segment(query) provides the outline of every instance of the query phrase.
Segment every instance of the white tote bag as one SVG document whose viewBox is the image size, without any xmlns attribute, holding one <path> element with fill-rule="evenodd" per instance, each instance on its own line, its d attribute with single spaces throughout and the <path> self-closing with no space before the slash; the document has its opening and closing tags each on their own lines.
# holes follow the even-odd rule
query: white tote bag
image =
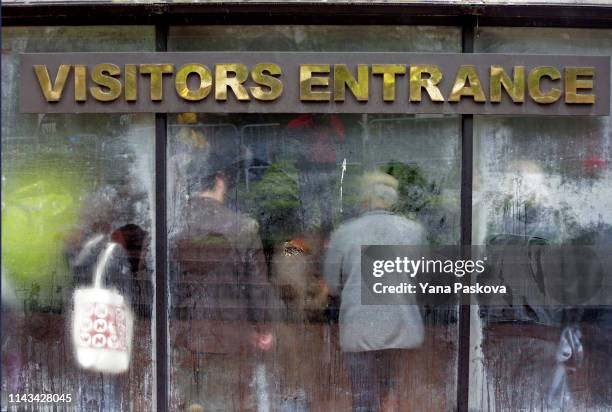
<svg viewBox="0 0 612 412">
<path fill-rule="evenodd" d="M 99 257 L 94 272 L 94 285 L 90 288 L 76 289 L 73 296 L 74 307 L 72 325 L 72 338 L 78 364 L 83 368 L 95 371 L 115 374 L 124 372 L 129 368 L 133 330 L 133 316 L 127 302 L 121 294 L 114 290 L 102 287 L 102 276 L 109 260 L 117 244 L 110 241 Z"/>
</svg>

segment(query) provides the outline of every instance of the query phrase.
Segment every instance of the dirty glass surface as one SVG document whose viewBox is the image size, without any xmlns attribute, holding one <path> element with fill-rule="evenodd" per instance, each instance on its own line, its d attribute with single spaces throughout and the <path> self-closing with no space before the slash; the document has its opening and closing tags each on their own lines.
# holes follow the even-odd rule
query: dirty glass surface
<svg viewBox="0 0 612 412">
<path fill-rule="evenodd" d="M 350 309 L 361 310 L 346 281 L 349 273 L 337 267 L 349 249 L 365 243 L 452 244 L 459 243 L 460 171 L 460 118 L 454 117 L 291 114 L 278 115 L 187 113 L 169 116 L 168 183 L 168 218 L 171 303 L 170 338 L 170 409 L 216 410 L 343 411 L 353 408 L 371 411 L 396 405 L 402 410 L 453 410 L 456 401 L 457 315 L 456 306 L 401 308 L 411 321 L 385 329 L 387 318 L 365 317 L 352 335 L 347 325 Z M 375 26 L 220 26 L 212 27 L 170 27 L 168 45 L 170 51 L 243 50 L 302 51 L 460 51 L 460 32 L 454 28 Z M 390 344 L 375 343 L 377 336 L 391 333 Z M 399 228 L 411 227 L 401 238 L 397 236 Z"/>
<path fill-rule="evenodd" d="M 2 29 L 2 316 L 2 410 L 68 410 L 93 411 L 152 410 L 154 398 L 152 324 L 154 258 L 151 254 L 154 208 L 154 115 L 75 115 L 20 114 L 18 108 L 19 52 L 154 51 L 154 30 L 150 27 L 21 27 Z M 101 285 L 94 286 L 94 272 L 99 269 Z"/>
<path fill-rule="evenodd" d="M 612 118 L 524 118 L 475 116 L 474 187 L 474 243 L 523 246 L 536 242 L 547 245 L 575 245 L 582 251 L 591 246 L 608 256 L 612 239 L 612 176 L 610 147 L 612 140 Z M 541 308 L 526 304 L 505 311 L 488 308 L 473 309 L 471 381 L 470 403 L 474 410 L 609 410 L 612 404 L 611 368 L 612 360 L 612 310 L 608 306 L 588 307 L 562 306 Z M 546 53 L 611 56 L 612 51 L 612 30 L 499 28 L 480 28 L 476 34 L 475 52 L 526 53 Z M 592 272 L 583 267 L 575 267 L 576 283 L 586 290 L 594 285 Z M 533 265 L 533 258 L 524 257 L 525 267 Z M 593 255 L 595 261 L 603 259 L 602 255 Z"/>
</svg>

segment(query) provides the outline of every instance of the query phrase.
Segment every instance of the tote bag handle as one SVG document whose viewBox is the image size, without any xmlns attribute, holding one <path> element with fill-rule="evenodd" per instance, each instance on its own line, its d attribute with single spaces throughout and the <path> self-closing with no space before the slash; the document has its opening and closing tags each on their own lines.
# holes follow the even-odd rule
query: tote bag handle
<svg viewBox="0 0 612 412">
<path fill-rule="evenodd" d="M 98 257 L 98 258 L 94 274 L 94 288 L 101 288 L 102 282 L 102 277 L 105 269 L 112 254 L 114 250 L 118 243 L 112 242 L 108 242 L 106 247 L 103 251 Z"/>
</svg>

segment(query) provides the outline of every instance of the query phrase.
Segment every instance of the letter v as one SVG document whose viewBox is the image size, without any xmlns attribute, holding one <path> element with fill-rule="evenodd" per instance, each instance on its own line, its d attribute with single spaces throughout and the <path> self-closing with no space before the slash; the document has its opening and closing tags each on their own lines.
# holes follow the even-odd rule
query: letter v
<svg viewBox="0 0 612 412">
<path fill-rule="evenodd" d="M 52 86 L 48 70 L 46 65 L 34 65 L 34 70 L 38 79 L 39 84 L 46 100 L 49 102 L 55 102 L 60 100 L 64 87 L 70 71 L 71 66 L 69 65 L 61 64 L 58 70 L 54 84 Z"/>
</svg>

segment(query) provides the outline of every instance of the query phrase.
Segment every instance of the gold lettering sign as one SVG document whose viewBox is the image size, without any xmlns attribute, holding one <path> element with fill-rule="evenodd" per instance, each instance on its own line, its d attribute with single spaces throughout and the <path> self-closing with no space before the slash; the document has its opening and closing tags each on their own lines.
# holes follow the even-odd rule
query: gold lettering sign
<svg viewBox="0 0 612 412">
<path fill-rule="evenodd" d="M 396 64 L 372 64 L 372 74 L 376 75 L 383 74 L 383 100 L 386 102 L 391 102 L 395 101 L 396 85 L 396 75 L 404 75 L 406 72 L 406 68 L 404 65 Z"/>
<path fill-rule="evenodd" d="M 230 88 L 239 101 L 248 101 L 250 98 L 247 90 L 242 84 L 247 80 L 249 73 L 247 67 L 242 64 L 217 64 L 215 67 L 215 99 L 219 101 L 227 101 L 227 89 Z M 229 77 L 229 73 L 234 74 Z"/>
<path fill-rule="evenodd" d="M 328 87 L 329 83 L 329 76 L 313 76 L 313 74 L 330 74 L 330 65 L 324 64 L 316 65 L 312 64 L 300 65 L 300 100 L 305 101 L 330 101 L 330 91 L 318 91 L 311 89 L 314 87 L 322 88 L 323 87 Z"/>
<path fill-rule="evenodd" d="M 25 70 L 20 77 L 20 109 L 25 113 L 108 113 L 155 112 L 258 113 L 354 113 L 528 115 L 553 115 L 608 116 L 610 108 L 610 60 L 604 56 L 575 56 L 478 54 L 404 53 L 362 53 L 188 52 L 169 53 L 24 53 L 19 57 Z"/>
<path fill-rule="evenodd" d="M 163 74 L 171 74 L 175 71 L 171 64 L 141 64 L 140 67 L 140 74 L 150 74 L 150 99 L 153 101 L 161 101 L 163 97 Z"/>
<path fill-rule="evenodd" d="M 358 79 L 356 80 L 346 65 L 342 64 L 334 65 L 334 101 L 344 101 L 346 86 L 349 88 L 357 100 L 363 102 L 368 101 L 369 91 L 369 70 L 368 65 L 362 64 L 357 65 Z"/>
<path fill-rule="evenodd" d="M 283 84 L 278 77 L 282 74 L 282 70 L 277 64 L 271 63 L 261 63 L 254 66 L 251 72 L 251 76 L 254 82 L 261 86 L 250 87 L 251 93 L 255 99 L 263 101 L 271 101 L 277 99 L 282 94 L 283 88 Z"/>
<path fill-rule="evenodd" d="M 87 69 L 85 65 L 75 65 L 74 70 L 75 90 L 74 88 L 75 101 L 80 102 L 85 102 L 87 99 L 87 84 L 86 77 Z"/>
<path fill-rule="evenodd" d="M 549 92 L 545 93 L 541 91 L 540 85 L 542 77 L 548 77 L 554 81 L 558 80 L 562 77 L 556 68 L 548 66 L 539 66 L 530 71 L 528 78 L 528 88 L 529 94 L 534 101 L 541 104 L 550 104 L 555 102 L 561 97 L 561 91 L 556 88 L 551 88 Z"/>
<path fill-rule="evenodd" d="M 118 76 L 120 73 L 120 68 L 114 64 L 107 63 L 103 64 L 99 64 L 94 67 L 92 71 L 92 81 L 100 86 L 93 86 L 89 89 L 91 94 L 97 101 L 108 102 L 116 100 L 121 94 L 122 90 L 122 86 L 121 81 L 113 76 Z"/>
<path fill-rule="evenodd" d="M 593 67 L 565 67 L 565 102 L 571 104 L 595 104 L 595 94 L 579 94 L 578 89 L 589 90 L 593 90 L 593 80 L 595 73 Z M 589 77 L 589 79 L 581 79 L 578 77 Z"/>
<path fill-rule="evenodd" d="M 473 65 L 461 65 L 457 72 L 456 78 L 453 85 L 451 93 L 448 100 L 452 102 L 459 102 L 462 96 L 474 97 L 473 98 L 475 102 L 484 103 L 486 98 L 479 79 L 476 69 Z"/>
<path fill-rule="evenodd" d="M 421 102 L 421 89 L 425 89 L 433 102 L 443 102 L 444 99 L 437 85 L 442 79 L 442 73 L 437 65 L 415 65 L 410 67 L 410 101 L 415 102 Z M 427 74 L 428 78 L 423 78 L 423 74 Z"/>
<path fill-rule="evenodd" d="M 125 100 L 129 102 L 133 102 L 137 101 L 138 95 L 137 70 L 137 66 L 133 64 L 126 64 L 125 67 Z"/>
<path fill-rule="evenodd" d="M 44 96 L 47 102 L 55 102 L 60 100 L 67 79 L 70 71 L 70 65 L 62 64 L 59 67 L 54 84 L 52 84 L 47 67 L 44 65 L 34 65 L 34 70 Z"/>
<path fill-rule="evenodd" d="M 502 98 L 502 88 L 506 91 L 514 103 L 520 103 L 524 102 L 525 88 L 525 66 L 515 66 L 513 70 L 513 79 L 512 81 L 502 66 L 494 66 L 490 67 L 490 101 L 493 103 L 500 103 Z"/>
<path fill-rule="evenodd" d="M 212 76 L 209 69 L 205 65 L 199 64 L 184 64 L 177 72 L 175 78 L 175 87 L 178 94 L 184 99 L 190 101 L 198 101 L 207 97 L 211 90 L 212 86 Z M 188 77 L 192 74 L 198 75 L 199 81 L 199 87 L 195 90 L 190 90 L 187 83 Z"/>
</svg>

